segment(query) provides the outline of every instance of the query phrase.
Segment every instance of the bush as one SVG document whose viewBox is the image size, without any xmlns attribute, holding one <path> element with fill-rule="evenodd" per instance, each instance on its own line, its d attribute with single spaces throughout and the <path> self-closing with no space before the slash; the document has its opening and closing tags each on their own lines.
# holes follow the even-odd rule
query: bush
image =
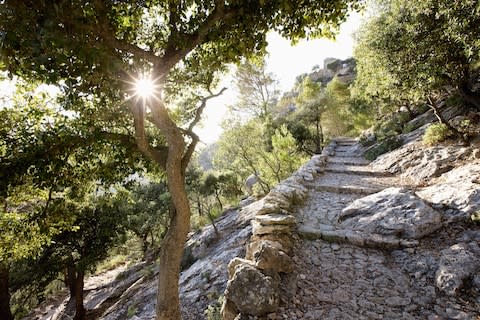
<svg viewBox="0 0 480 320">
<path fill-rule="evenodd" d="M 399 148 L 403 143 L 401 139 L 395 136 L 396 137 L 393 137 L 387 138 L 374 147 L 370 148 L 369 150 L 365 152 L 365 158 L 370 161 L 374 160 L 379 156 L 383 154 L 393 150 Z"/>
<path fill-rule="evenodd" d="M 216 301 L 208 306 L 204 313 L 207 319 L 208 320 L 220 320 L 222 319 L 221 314 L 221 308 L 224 300 L 224 296 L 220 296 L 217 301 Z"/>
<path fill-rule="evenodd" d="M 442 123 L 437 123 L 431 125 L 427 128 L 423 137 L 422 142 L 426 145 L 431 146 L 439 143 L 445 140 L 451 136 L 451 132 L 450 131 L 446 125 Z"/>
</svg>

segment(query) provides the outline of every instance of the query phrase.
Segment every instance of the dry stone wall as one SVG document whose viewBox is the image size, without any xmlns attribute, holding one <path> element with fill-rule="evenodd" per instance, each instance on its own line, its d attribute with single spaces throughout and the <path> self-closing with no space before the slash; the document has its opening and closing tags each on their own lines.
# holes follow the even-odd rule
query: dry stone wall
<svg viewBox="0 0 480 320">
<path fill-rule="evenodd" d="M 231 260 L 228 266 L 229 279 L 225 293 L 225 298 L 222 308 L 222 316 L 224 320 L 233 320 L 240 314 L 258 316 L 268 314 L 276 311 L 280 302 L 279 291 L 281 275 L 291 273 L 295 267 L 292 260 L 293 238 L 292 232 L 297 221 L 292 210 L 293 206 L 300 203 L 306 198 L 308 191 L 306 185 L 312 182 L 322 172 L 326 164 L 327 156 L 333 152 L 337 143 L 333 142 L 324 149 L 323 154 L 314 156 L 291 176 L 276 186 L 262 199 L 242 209 L 254 211 L 254 218 L 251 222 L 252 226 L 252 235 L 247 245 L 245 258 L 235 258 Z"/>
</svg>

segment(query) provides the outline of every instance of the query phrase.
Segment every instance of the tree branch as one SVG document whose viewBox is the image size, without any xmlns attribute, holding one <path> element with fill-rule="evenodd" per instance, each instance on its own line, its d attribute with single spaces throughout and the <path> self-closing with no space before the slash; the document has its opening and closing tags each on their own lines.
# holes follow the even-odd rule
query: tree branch
<svg viewBox="0 0 480 320">
<path fill-rule="evenodd" d="M 196 110 L 194 119 L 192 121 L 184 132 L 191 137 L 192 141 L 188 146 L 183 156 L 182 161 L 182 171 L 185 173 L 187 167 L 190 160 L 199 141 L 199 137 L 193 131 L 193 129 L 198 123 L 201 119 L 201 116 L 205 108 L 208 101 L 213 98 L 220 96 L 228 88 L 223 87 L 218 93 L 214 94 L 210 92 L 210 95 L 201 99 L 201 104 Z"/>
<path fill-rule="evenodd" d="M 121 51 L 130 53 L 139 58 L 144 59 L 154 64 L 159 61 L 159 57 L 150 51 L 144 50 L 136 45 L 119 39 L 116 37 L 115 32 L 108 18 L 108 11 L 105 5 L 105 1 L 99 0 L 95 0 L 95 6 L 100 13 L 102 14 L 98 14 L 97 17 L 100 23 L 100 28 L 96 28 L 93 32 L 97 32 L 100 37 L 105 41 L 105 43 L 113 49 L 116 49 Z"/>
<path fill-rule="evenodd" d="M 137 103 L 132 104 L 130 108 L 132 112 L 134 118 L 135 136 L 136 144 L 141 152 L 146 156 L 157 163 L 165 170 L 168 156 L 168 150 L 166 147 L 162 150 L 160 150 L 151 146 L 148 140 L 145 129 L 145 114 L 144 106 L 137 102 Z"/>
<path fill-rule="evenodd" d="M 162 58 L 158 60 L 154 65 L 155 76 L 162 79 L 169 71 L 173 67 L 191 51 L 198 46 L 206 41 L 209 31 L 220 21 L 225 22 L 238 13 L 238 9 L 234 8 L 225 8 L 224 1 L 222 0 L 215 0 L 215 8 L 212 12 L 198 28 L 193 34 L 181 33 L 176 33 L 171 31 L 167 44 L 165 53 Z M 182 43 L 187 44 L 183 47 L 179 48 L 174 45 L 177 43 Z M 183 40 L 178 42 L 177 36 L 181 36 Z"/>
</svg>

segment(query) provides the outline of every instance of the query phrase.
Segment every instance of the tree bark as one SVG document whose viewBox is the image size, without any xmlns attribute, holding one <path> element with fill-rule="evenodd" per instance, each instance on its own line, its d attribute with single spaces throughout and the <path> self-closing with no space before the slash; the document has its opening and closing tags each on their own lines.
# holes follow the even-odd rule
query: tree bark
<svg viewBox="0 0 480 320">
<path fill-rule="evenodd" d="M 218 205 L 219 203 L 220 210 L 223 210 L 223 203 L 221 201 L 219 193 L 217 189 L 215 189 L 215 197 L 217 201 Z"/>
<path fill-rule="evenodd" d="M 444 124 L 457 138 L 461 140 L 465 143 L 469 143 L 468 142 L 465 137 L 444 118 L 441 113 L 438 109 L 438 107 L 434 99 L 429 97 L 428 98 L 429 102 L 429 106 L 433 111 L 435 116 L 436 116 L 440 123 Z"/>
<path fill-rule="evenodd" d="M 160 255 L 160 270 L 158 280 L 158 287 L 156 313 L 156 320 L 180 320 L 181 316 L 179 296 L 179 278 L 182 255 L 184 246 L 190 226 L 190 208 L 184 182 L 184 171 L 182 167 L 182 163 L 185 147 L 185 143 L 182 135 L 179 129 L 168 115 L 166 108 L 158 105 L 158 109 L 153 108 L 152 112 L 157 125 L 164 134 L 168 145 L 168 155 L 166 167 L 166 171 L 168 183 L 168 188 L 170 192 L 174 209 L 173 215 L 170 221 L 169 227 L 161 248 Z"/>
<path fill-rule="evenodd" d="M 83 297 L 84 291 L 83 293 L 84 285 L 84 271 L 77 271 L 77 273 L 75 279 L 75 286 L 74 290 L 75 294 L 75 315 L 74 320 L 84 320 L 85 318 L 86 312 L 83 301 Z"/>
<path fill-rule="evenodd" d="M 473 106 L 478 110 L 480 111 L 480 95 L 470 90 L 468 84 L 464 84 L 459 87 L 459 92 L 463 100 L 469 104 Z"/>
<path fill-rule="evenodd" d="M 315 146 L 315 154 L 321 154 L 322 150 L 323 139 L 323 135 L 320 123 L 320 119 L 318 117 L 316 120 L 316 127 Z"/>
<path fill-rule="evenodd" d="M 13 320 L 14 318 L 11 312 L 10 308 L 10 304 L 9 281 L 9 272 L 8 268 L 4 265 L 0 263 L 0 319 L 5 320 Z"/>
<path fill-rule="evenodd" d="M 75 297 L 76 287 L 76 272 L 74 266 L 70 266 L 69 264 L 66 269 L 65 282 L 67 286 L 69 289 L 71 299 L 73 299 Z"/>
</svg>

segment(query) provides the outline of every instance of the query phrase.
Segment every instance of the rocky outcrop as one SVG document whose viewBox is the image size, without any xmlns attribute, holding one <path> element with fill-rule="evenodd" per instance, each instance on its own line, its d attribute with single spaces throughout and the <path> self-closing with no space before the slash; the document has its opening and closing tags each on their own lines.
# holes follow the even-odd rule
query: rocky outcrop
<svg viewBox="0 0 480 320">
<path fill-rule="evenodd" d="M 452 170 L 444 174 L 431 186 L 421 189 L 417 193 L 420 197 L 434 204 L 444 206 L 451 217 L 462 219 L 468 218 L 472 214 L 480 210 L 480 161 L 475 161 L 466 165 Z"/>
<path fill-rule="evenodd" d="M 263 199 L 251 204 L 243 209 L 252 213 L 255 217 L 252 221 L 252 236 L 246 247 L 246 255 L 245 259 L 234 258 L 229 265 L 229 278 L 225 292 L 225 298 L 222 308 L 222 316 L 224 320 L 235 319 L 238 314 L 261 316 L 275 311 L 279 303 L 279 282 L 282 274 L 287 274 L 293 272 L 293 262 L 291 258 L 293 243 L 293 229 L 295 225 L 295 218 L 291 211 L 293 206 L 302 202 L 307 195 L 308 191 L 305 185 L 313 180 L 322 170 L 326 160 L 326 155 L 317 155 L 299 169 L 290 177 L 283 181 L 270 191 Z"/>
<path fill-rule="evenodd" d="M 442 226 L 441 214 L 435 210 L 409 190 L 400 188 L 389 188 L 382 191 L 360 199 L 355 201 L 344 209 L 339 216 L 339 219 L 341 228 L 369 234 L 378 234 L 386 236 L 392 236 L 409 239 L 419 239 L 433 232 Z"/>
<path fill-rule="evenodd" d="M 380 170 L 384 170 L 394 174 L 398 174 L 403 178 L 416 185 L 428 185 L 432 179 L 438 177 L 442 174 L 449 171 L 454 168 L 454 164 L 459 161 L 470 160 L 473 153 L 472 147 L 446 146 L 438 146 L 426 147 L 420 142 L 415 141 L 396 150 L 381 156 L 374 161 L 371 165 Z"/>
<path fill-rule="evenodd" d="M 451 296 L 458 294 L 459 290 L 463 287 L 466 281 L 472 281 L 473 286 L 474 284 L 475 275 L 477 278 L 480 271 L 480 247 L 476 242 L 462 243 L 456 244 L 442 251 L 442 255 L 440 260 L 439 267 L 436 273 L 436 286 L 442 291 Z"/>
</svg>

